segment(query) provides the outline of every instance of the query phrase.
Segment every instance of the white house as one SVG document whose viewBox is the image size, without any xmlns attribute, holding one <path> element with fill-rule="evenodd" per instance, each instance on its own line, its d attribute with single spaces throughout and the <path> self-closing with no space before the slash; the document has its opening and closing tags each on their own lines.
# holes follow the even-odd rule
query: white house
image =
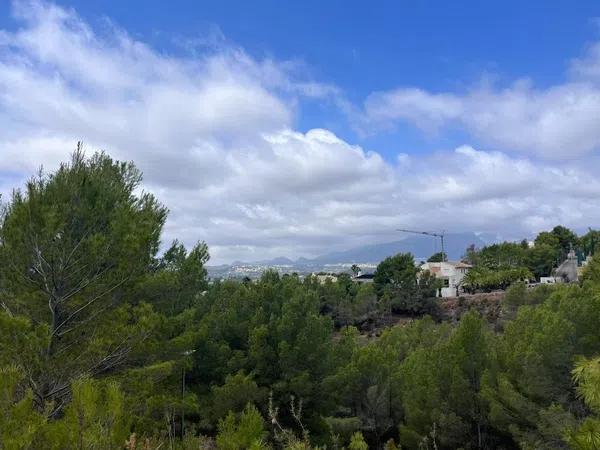
<svg viewBox="0 0 600 450">
<path fill-rule="evenodd" d="M 550 277 L 540 277 L 540 284 L 553 284 L 562 283 L 563 281 L 564 280 L 560 277 L 548 276 Z"/>
<path fill-rule="evenodd" d="M 421 270 L 427 270 L 438 279 L 440 279 L 443 284 L 440 290 L 439 296 L 444 297 L 451 297 L 458 296 L 461 290 L 460 284 L 464 277 L 471 268 L 472 266 L 459 261 L 448 261 L 444 262 L 429 262 L 425 263 L 420 266 Z"/>
</svg>

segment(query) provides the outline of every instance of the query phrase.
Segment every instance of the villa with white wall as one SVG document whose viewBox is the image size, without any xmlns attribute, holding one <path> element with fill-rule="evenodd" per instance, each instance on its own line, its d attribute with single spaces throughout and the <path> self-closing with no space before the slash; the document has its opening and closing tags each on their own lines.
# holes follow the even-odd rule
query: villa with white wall
<svg viewBox="0 0 600 450">
<path fill-rule="evenodd" d="M 429 262 L 425 263 L 420 266 L 421 270 L 427 270 L 438 279 L 442 280 L 442 288 L 440 289 L 439 296 L 444 297 L 451 297 L 458 296 L 461 291 L 461 283 L 464 277 L 472 267 L 471 265 L 458 261 L 447 261 L 443 262 Z"/>
</svg>

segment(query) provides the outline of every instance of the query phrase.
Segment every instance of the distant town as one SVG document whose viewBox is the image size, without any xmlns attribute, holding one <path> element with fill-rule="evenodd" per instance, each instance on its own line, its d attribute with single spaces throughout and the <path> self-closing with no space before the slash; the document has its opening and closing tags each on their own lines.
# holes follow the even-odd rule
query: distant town
<svg viewBox="0 0 600 450">
<path fill-rule="evenodd" d="M 296 264 L 298 263 L 286 264 L 250 263 L 241 263 L 237 262 L 231 265 L 209 266 L 207 268 L 209 276 L 214 279 L 235 279 L 248 277 L 251 279 L 258 279 L 267 270 L 274 270 L 281 274 L 291 274 L 295 273 L 302 276 L 313 274 L 332 274 L 345 273 L 352 274 L 352 266 L 356 264 L 360 268 L 363 273 L 373 273 L 377 267 L 377 263 L 370 262 L 356 263 L 326 264 Z"/>
</svg>

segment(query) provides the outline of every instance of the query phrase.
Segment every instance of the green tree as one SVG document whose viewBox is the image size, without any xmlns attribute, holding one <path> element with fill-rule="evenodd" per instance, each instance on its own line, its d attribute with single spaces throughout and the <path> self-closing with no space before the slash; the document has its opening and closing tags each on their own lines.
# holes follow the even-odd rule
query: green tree
<svg viewBox="0 0 600 450">
<path fill-rule="evenodd" d="M 562 255 L 566 255 L 571 249 L 575 249 L 578 244 L 578 238 L 576 234 L 571 230 L 563 226 L 559 225 L 553 228 L 551 232 L 557 239 L 559 248 Z"/>
<path fill-rule="evenodd" d="M 536 237 L 534 241 L 534 245 L 548 245 L 553 248 L 557 250 L 560 246 L 560 241 L 557 235 L 551 232 L 544 231 L 539 233 Z"/>
<path fill-rule="evenodd" d="M 141 176 L 132 163 L 115 162 L 102 152 L 87 159 L 79 149 L 68 164 L 62 164 L 55 173 L 39 175 L 28 182 L 25 192 L 15 191 L 0 221 L 0 281 L 3 287 L 5 307 L 12 313 L 30 318 L 33 323 L 47 324 L 48 342 L 41 359 L 44 367 L 32 375 L 30 383 L 37 406 L 41 411 L 48 402 L 55 403 L 54 414 L 64 406 L 72 380 L 85 375 L 93 375 L 108 371 L 124 361 L 134 345 L 145 336 L 151 323 L 148 318 L 151 312 L 142 305 L 134 307 L 126 302 L 127 292 L 151 265 L 158 248 L 160 232 L 167 212 L 149 193 L 137 194 Z"/>
<path fill-rule="evenodd" d="M 468 291 L 473 292 L 482 291 L 487 292 L 499 289 L 505 289 L 515 283 L 522 282 L 533 279 L 533 275 L 526 267 L 508 267 L 497 269 L 489 269 L 483 266 L 476 266 L 466 274 L 462 282 L 463 287 Z"/>
<path fill-rule="evenodd" d="M 104 383 L 90 379 L 83 378 L 73 382 L 72 389 L 72 400 L 64 411 L 64 415 L 61 419 L 49 423 L 44 434 L 45 445 L 49 448 L 70 448 L 83 449 L 106 448 L 120 448 L 129 435 L 129 419 L 124 407 L 124 398 L 117 385 L 113 382 Z"/>
<path fill-rule="evenodd" d="M 574 382 L 577 386 L 577 392 L 580 397 L 592 411 L 595 415 L 585 418 L 578 426 L 566 430 L 566 440 L 572 450 L 594 450 L 600 448 L 600 358 L 597 357 L 592 359 L 580 359 L 576 365 L 572 372 Z"/>
<path fill-rule="evenodd" d="M 551 270 L 559 265 L 566 256 L 572 245 L 577 245 L 577 239 L 573 232 L 562 226 L 557 226 L 552 231 L 539 233 L 534 242 L 535 244 L 530 257 L 532 260 L 530 264 L 537 276 L 547 276 L 551 274 Z"/>
<path fill-rule="evenodd" d="M 558 266 L 558 255 L 557 248 L 553 245 L 542 242 L 536 242 L 535 246 L 529 250 L 527 257 L 527 265 L 537 279 L 543 276 L 550 276 L 554 267 Z"/>
<path fill-rule="evenodd" d="M 355 432 L 351 437 L 350 444 L 349 442 L 348 450 L 368 450 L 368 446 L 363 437 L 362 433 L 358 432 Z"/>
<path fill-rule="evenodd" d="M 0 418 L 0 449 L 15 450 L 35 448 L 34 443 L 38 434 L 46 423 L 45 417 L 33 409 L 33 392 L 29 389 L 23 393 L 18 389 L 23 383 L 24 374 L 18 366 L 12 366 L 0 367 L 0 407 L 2 411 Z"/>
<path fill-rule="evenodd" d="M 384 301 L 389 295 L 392 310 L 399 312 L 421 313 L 431 311 L 433 307 L 433 301 L 438 285 L 434 277 L 425 272 L 420 280 L 418 276 L 420 269 L 415 266 L 413 256 L 409 253 L 405 253 L 386 258 L 378 265 L 374 275 L 374 285 L 375 291 L 380 301 Z"/>
<path fill-rule="evenodd" d="M 152 304 L 155 309 L 169 316 L 174 316 L 191 307 L 201 299 L 202 294 L 208 287 L 206 270 L 205 265 L 209 258 L 208 247 L 204 242 L 198 243 L 188 252 L 184 245 L 175 240 L 165 252 L 161 258 L 156 261 L 155 266 L 139 281 L 136 292 L 136 297 Z"/>
<path fill-rule="evenodd" d="M 250 375 L 246 375 L 241 371 L 236 374 L 226 376 L 225 383 L 221 386 L 212 386 L 213 415 L 217 419 L 223 418 L 229 411 L 236 413 L 241 413 L 247 404 L 260 404 L 267 399 L 267 394 L 266 389 L 260 389 Z"/>
<path fill-rule="evenodd" d="M 573 416 L 567 411 L 570 406 L 568 394 L 570 386 L 570 360 L 577 351 L 577 327 L 560 311 L 553 306 L 555 293 L 542 306 L 520 306 L 515 320 L 508 323 L 497 344 L 498 365 L 496 371 L 487 373 L 482 379 L 482 397 L 489 407 L 488 420 L 499 436 L 509 436 L 516 445 L 525 448 L 554 449 L 563 446 L 563 427 L 557 425 L 569 423 Z"/>
<path fill-rule="evenodd" d="M 389 286 L 395 290 L 404 291 L 406 295 L 410 295 L 416 291 L 417 285 L 417 276 L 418 270 L 415 265 L 413 256 L 409 253 L 402 253 L 385 259 L 378 265 L 374 275 L 374 284 L 377 295 L 381 297 L 385 289 Z"/>
<path fill-rule="evenodd" d="M 440 262 L 445 261 L 447 260 L 447 256 L 446 253 L 438 252 L 430 256 L 427 260 L 427 262 Z"/>
<path fill-rule="evenodd" d="M 583 272 L 582 277 L 582 281 L 590 280 L 595 283 L 600 283 L 600 251 L 598 251 L 591 260 L 586 266 Z"/>
<path fill-rule="evenodd" d="M 508 268 L 521 267 L 525 265 L 528 248 L 523 246 L 521 243 L 506 242 L 490 245 L 483 248 L 478 252 L 477 261 L 477 266 L 483 266 L 489 269 L 497 270 L 503 268 Z"/>
<path fill-rule="evenodd" d="M 490 336 L 481 318 L 475 313 L 471 312 L 464 316 L 459 326 L 446 338 L 442 335 L 431 345 L 424 345 L 409 353 L 401 366 L 399 380 L 404 418 L 399 430 L 401 443 L 409 448 L 417 448 L 432 439 L 441 448 L 481 448 L 487 439 L 485 430 L 486 420 L 485 407 L 480 397 L 481 383 L 484 374 L 491 368 L 493 359 L 493 349 Z"/>
<path fill-rule="evenodd" d="M 232 412 L 219 422 L 218 433 L 216 439 L 217 447 L 222 450 L 260 450 L 268 448 L 264 442 L 267 436 L 264 426 L 264 422 L 258 410 L 249 403 L 242 413 L 238 417 Z"/>
<path fill-rule="evenodd" d="M 581 250 L 583 251 L 585 255 L 592 255 L 599 251 L 600 251 L 600 230 L 594 230 L 590 228 L 587 233 L 580 237 L 579 241 Z"/>
</svg>

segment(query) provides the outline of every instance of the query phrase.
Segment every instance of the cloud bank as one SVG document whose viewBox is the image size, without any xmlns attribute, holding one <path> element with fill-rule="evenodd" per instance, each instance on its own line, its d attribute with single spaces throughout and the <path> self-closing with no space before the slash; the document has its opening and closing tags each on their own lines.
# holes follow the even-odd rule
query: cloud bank
<svg viewBox="0 0 600 450">
<path fill-rule="evenodd" d="M 365 101 L 361 119 L 363 128 L 383 129 L 395 126 L 398 122 L 408 122 L 428 133 L 437 132 L 446 126 L 457 125 L 464 128 L 480 141 L 495 148 L 527 153 L 540 157 L 558 160 L 567 160 L 597 153 L 600 149 L 600 42 L 590 47 L 583 57 L 573 60 L 570 65 L 565 82 L 545 88 L 536 88 L 532 80 L 526 78 L 517 80 L 502 88 L 485 81 L 461 94 L 446 92 L 436 93 L 413 87 L 402 87 L 388 91 L 372 93 Z"/>
<path fill-rule="evenodd" d="M 337 87 L 310 79 L 297 62 L 254 58 L 230 43 L 181 56 L 159 52 L 107 22 L 101 29 L 90 27 L 74 11 L 44 2 L 15 2 L 13 9 L 16 31 L 0 30 L 0 192 L 5 196 L 42 165 L 50 170 L 68 157 L 78 139 L 84 140 L 89 151 L 102 148 L 118 159 L 134 160 L 145 174 L 145 188 L 155 193 L 171 210 L 164 240 L 178 238 L 189 244 L 206 239 L 215 264 L 236 259 L 253 260 L 276 256 L 309 256 L 354 245 L 397 239 L 394 229 L 401 227 L 463 231 L 500 232 L 507 237 L 517 237 L 562 223 L 579 227 L 600 223 L 598 165 L 593 157 L 584 164 L 568 158 L 573 155 L 591 155 L 600 145 L 600 92 L 597 86 L 597 49 L 571 64 L 572 80 L 548 90 L 537 90 L 522 81 L 504 90 L 485 87 L 463 95 L 431 93 L 415 88 L 373 94 L 365 101 L 364 116 L 373 127 L 391 126 L 399 120 L 408 121 L 425 130 L 436 130 L 456 120 L 494 146 L 567 160 L 561 163 L 496 151 L 477 150 L 470 146 L 422 156 L 398 155 L 393 162 L 374 151 L 347 142 L 326 129 L 296 130 L 303 100 L 319 101 L 343 95 Z"/>
</svg>

